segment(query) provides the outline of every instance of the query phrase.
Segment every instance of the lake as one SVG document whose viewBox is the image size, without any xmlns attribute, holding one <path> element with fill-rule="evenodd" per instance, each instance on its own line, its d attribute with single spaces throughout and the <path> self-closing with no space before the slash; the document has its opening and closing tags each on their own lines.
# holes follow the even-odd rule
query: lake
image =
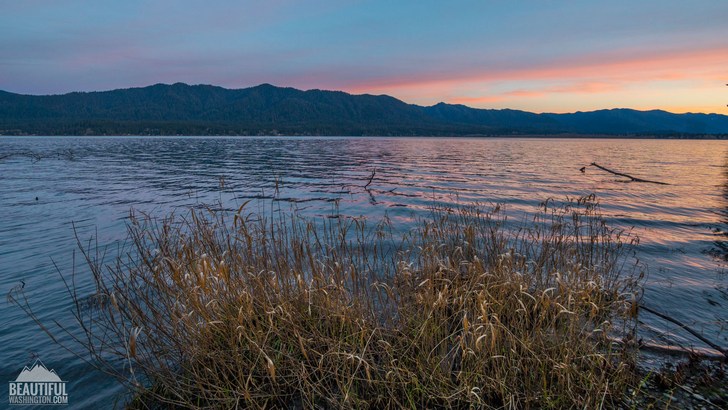
<svg viewBox="0 0 728 410">
<path fill-rule="evenodd" d="M 728 141 L 672 140 L 483 138 L 344 138 L 288 137 L 235 138 L 207 137 L 1 137 L 0 158 L 11 153 L 32 153 L 41 157 L 14 155 L 0 160 L 0 290 L 5 294 L 23 282 L 40 318 L 68 323 L 71 319 L 71 305 L 53 263 L 66 275 L 74 269 L 75 229 L 80 239 L 109 247 L 110 255 L 126 236 L 125 223 L 131 208 L 158 215 L 205 204 L 218 204 L 232 209 L 252 198 L 250 208 L 296 210 L 310 217 L 365 217 L 373 222 L 386 215 L 398 226 L 405 227 L 434 206 L 504 203 L 511 220 L 520 220 L 537 211 L 539 202 L 595 193 L 611 226 L 631 229 L 641 239 L 634 256 L 649 269 L 643 303 L 685 323 L 725 347 L 728 340 Z M 12 381 L 36 354 L 68 384 L 69 402 L 74 408 L 109 407 L 121 391 L 117 383 L 57 346 L 16 306 L 3 302 L 0 309 L 0 382 Z M 701 342 L 665 320 L 642 313 L 641 337 L 661 343 L 705 348 Z M 592 162 L 638 177 L 665 182 L 670 185 L 631 182 L 588 165 Z M 78 255 L 75 262 L 79 274 L 86 273 Z M 7 389 L 3 388 L 0 402 L 7 403 Z M 91 292 L 92 283 L 85 283 L 83 288 Z"/>
</svg>

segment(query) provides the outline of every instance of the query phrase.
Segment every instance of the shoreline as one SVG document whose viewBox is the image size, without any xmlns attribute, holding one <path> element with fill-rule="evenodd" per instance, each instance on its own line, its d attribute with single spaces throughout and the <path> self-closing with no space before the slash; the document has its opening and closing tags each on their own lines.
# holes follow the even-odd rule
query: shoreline
<svg viewBox="0 0 728 410">
<path fill-rule="evenodd" d="M 96 138 L 124 137 L 137 138 L 235 138 L 313 138 L 353 138 L 367 138 L 376 139 L 399 138 L 407 139 L 412 138 L 435 139 L 439 138 L 448 139 L 548 139 L 556 140 L 563 139 L 626 140 L 696 140 L 715 141 L 728 140 L 728 134 L 722 135 L 681 135 L 677 136 L 645 135 L 623 135 L 601 134 L 592 135 L 586 134 L 527 134 L 459 135 L 331 135 L 305 134 L 204 134 L 200 135 L 192 134 L 101 134 L 97 135 L 77 134 L 4 134 L 0 133 L 0 137 L 56 138 L 73 137 Z"/>
</svg>

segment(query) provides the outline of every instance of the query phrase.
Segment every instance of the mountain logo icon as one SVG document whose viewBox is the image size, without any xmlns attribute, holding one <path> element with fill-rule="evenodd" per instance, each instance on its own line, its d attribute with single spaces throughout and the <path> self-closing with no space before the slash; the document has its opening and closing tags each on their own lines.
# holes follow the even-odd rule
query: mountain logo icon
<svg viewBox="0 0 728 410">
<path fill-rule="evenodd" d="M 36 359 L 31 366 L 25 366 L 18 375 L 16 379 L 8 383 L 8 399 L 10 405 L 68 405 L 68 395 L 66 389 L 66 382 L 62 380 L 53 369 L 48 369 L 40 359 Z"/>
<path fill-rule="evenodd" d="M 37 358 L 31 367 L 25 366 L 16 379 L 15 382 L 63 382 L 54 370 L 48 370 L 42 362 Z"/>
</svg>

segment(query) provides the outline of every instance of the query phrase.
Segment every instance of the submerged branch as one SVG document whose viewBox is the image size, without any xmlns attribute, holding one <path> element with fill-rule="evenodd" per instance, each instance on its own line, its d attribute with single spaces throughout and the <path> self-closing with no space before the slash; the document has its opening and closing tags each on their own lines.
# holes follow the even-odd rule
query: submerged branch
<svg viewBox="0 0 728 410">
<path fill-rule="evenodd" d="M 657 181 L 643 179 L 641 178 L 637 178 L 628 174 L 623 173 L 611 170 L 596 163 L 593 161 L 590 165 L 598 168 L 602 170 L 618 176 L 622 176 L 630 179 L 629 183 L 630 182 L 636 182 L 651 183 L 663 185 L 669 185 L 668 183 Z"/>
<path fill-rule="evenodd" d="M 689 327 L 676 319 L 659 312 L 640 304 L 640 308 L 659 317 L 669 321 L 675 324 L 684 330 L 688 332 L 712 348 L 718 351 L 723 355 L 724 359 L 728 359 L 728 352 L 723 348 L 707 339 L 694 330 Z"/>
</svg>

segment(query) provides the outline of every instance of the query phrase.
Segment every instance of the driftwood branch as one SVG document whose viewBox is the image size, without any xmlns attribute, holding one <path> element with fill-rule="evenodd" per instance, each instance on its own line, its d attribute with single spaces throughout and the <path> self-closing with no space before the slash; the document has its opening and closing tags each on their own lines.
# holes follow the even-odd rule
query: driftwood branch
<svg viewBox="0 0 728 410">
<path fill-rule="evenodd" d="M 704 360 L 717 361 L 721 362 L 725 360 L 725 356 L 719 352 L 710 352 L 697 350 L 678 345 L 664 345 L 650 342 L 646 342 L 640 339 L 636 346 L 640 351 L 647 351 L 657 353 L 666 356 L 692 356 Z M 607 338 L 611 343 L 626 347 L 626 346 L 635 347 L 635 341 L 611 336 Z"/>
<path fill-rule="evenodd" d="M 650 183 L 664 185 L 669 185 L 668 183 L 644 179 L 635 177 L 628 174 L 623 173 L 612 170 L 602 166 L 594 162 L 593 161 L 590 165 L 598 168 L 602 170 L 618 176 L 629 178 L 631 180 L 628 182 L 637 182 Z"/>
<path fill-rule="evenodd" d="M 59 159 L 65 159 L 70 161 L 74 160 L 74 152 L 70 149 L 65 150 L 57 152 L 53 154 L 41 154 L 36 152 L 30 151 L 22 151 L 12 152 L 0 155 L 0 160 L 10 159 L 16 157 L 21 157 L 30 158 L 33 162 L 37 162 L 45 158 L 51 158 L 56 157 Z"/>
<path fill-rule="evenodd" d="M 372 182 L 375 176 L 376 172 L 376 168 L 374 169 L 373 170 L 371 176 L 370 176 L 368 181 L 364 187 L 365 190 L 367 190 L 369 186 Z"/>
<path fill-rule="evenodd" d="M 2 155 L 0 155 L 0 160 L 8 159 L 14 157 L 25 157 L 30 158 L 37 162 L 38 161 L 43 157 L 39 154 L 35 153 L 31 151 L 22 151 L 20 152 L 14 152 Z"/>
<path fill-rule="evenodd" d="M 639 307 L 644 310 L 666 320 L 670 321 L 691 334 L 712 348 L 719 352 L 723 355 L 724 359 L 728 359 L 728 351 L 720 346 L 714 343 L 707 339 L 697 332 L 681 322 L 671 317 L 640 304 Z"/>
</svg>

